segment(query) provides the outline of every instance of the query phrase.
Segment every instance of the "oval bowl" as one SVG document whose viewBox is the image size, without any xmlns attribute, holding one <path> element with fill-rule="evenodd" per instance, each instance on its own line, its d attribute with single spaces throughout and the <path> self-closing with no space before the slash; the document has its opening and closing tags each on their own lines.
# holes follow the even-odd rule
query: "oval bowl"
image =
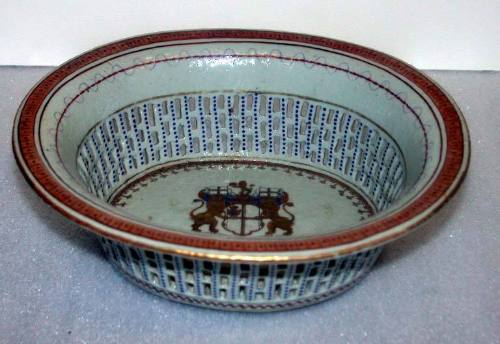
<svg viewBox="0 0 500 344">
<path fill-rule="evenodd" d="M 268 311 L 290 309 L 326 300 L 353 286 L 369 271 L 385 244 L 406 234 L 440 208 L 459 187 L 469 163 L 469 137 L 464 118 L 450 97 L 430 78 L 400 60 L 368 48 L 331 39 L 293 33 L 239 30 L 200 30 L 150 34 L 118 41 L 95 49 L 70 60 L 42 79 L 23 100 L 15 120 L 13 136 L 14 154 L 25 177 L 42 198 L 74 222 L 97 234 L 107 257 L 114 267 L 139 286 L 166 298 L 195 305 L 229 310 Z"/>
</svg>

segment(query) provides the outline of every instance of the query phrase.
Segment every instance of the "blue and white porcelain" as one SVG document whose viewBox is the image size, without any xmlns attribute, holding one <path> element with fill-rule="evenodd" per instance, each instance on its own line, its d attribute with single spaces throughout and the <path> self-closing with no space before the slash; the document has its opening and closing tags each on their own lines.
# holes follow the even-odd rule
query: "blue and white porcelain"
<svg viewBox="0 0 500 344">
<path fill-rule="evenodd" d="M 437 84 L 410 66 L 383 53 L 341 41 L 299 34 L 265 31 L 225 30 L 207 30 L 158 33 L 127 39 L 97 48 L 64 64 L 35 85 L 21 105 L 14 125 L 13 146 L 20 168 L 39 195 L 74 222 L 97 234 L 106 255 L 115 268 L 137 285 L 165 298 L 200 306 L 230 310 L 267 311 L 295 308 L 332 298 L 357 283 L 372 267 L 385 244 L 409 232 L 443 205 L 457 189 L 467 170 L 470 151 L 467 127 L 459 109 Z"/>
</svg>

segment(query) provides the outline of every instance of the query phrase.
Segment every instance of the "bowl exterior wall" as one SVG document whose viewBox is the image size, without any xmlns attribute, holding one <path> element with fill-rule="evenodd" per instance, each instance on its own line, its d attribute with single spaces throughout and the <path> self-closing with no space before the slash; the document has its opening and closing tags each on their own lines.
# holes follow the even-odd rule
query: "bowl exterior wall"
<svg viewBox="0 0 500 344">
<path fill-rule="evenodd" d="M 120 272 L 137 285 L 150 292 L 174 301 L 210 308 L 237 311 L 277 311 L 291 309 L 309 305 L 334 297 L 353 286 L 363 278 L 371 268 L 382 250 L 382 247 L 333 259 L 296 263 L 254 264 L 234 263 L 187 258 L 176 255 L 161 253 L 130 246 L 100 236 L 101 245 L 110 263 Z"/>
</svg>

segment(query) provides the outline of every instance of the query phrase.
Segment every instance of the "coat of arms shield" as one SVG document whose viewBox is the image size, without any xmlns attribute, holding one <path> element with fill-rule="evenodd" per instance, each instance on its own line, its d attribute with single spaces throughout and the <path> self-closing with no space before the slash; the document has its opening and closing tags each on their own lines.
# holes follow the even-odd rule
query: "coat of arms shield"
<svg viewBox="0 0 500 344">
<path fill-rule="evenodd" d="M 239 236 L 248 236 L 267 227 L 266 235 L 273 235 L 278 227 L 284 231 L 283 235 L 291 235 L 293 231 L 293 224 L 295 217 L 287 208 L 294 205 L 289 199 L 289 194 L 280 188 L 263 187 L 255 188 L 253 184 L 249 184 L 245 181 L 230 183 L 224 187 L 219 186 L 205 188 L 198 193 L 198 199 L 193 200 L 201 205 L 190 212 L 190 217 L 193 221 L 192 230 L 200 232 L 203 226 L 208 227 L 209 232 L 216 233 L 221 229 Z M 280 215 L 281 210 L 289 216 Z M 205 211 L 198 211 L 204 207 Z"/>
</svg>

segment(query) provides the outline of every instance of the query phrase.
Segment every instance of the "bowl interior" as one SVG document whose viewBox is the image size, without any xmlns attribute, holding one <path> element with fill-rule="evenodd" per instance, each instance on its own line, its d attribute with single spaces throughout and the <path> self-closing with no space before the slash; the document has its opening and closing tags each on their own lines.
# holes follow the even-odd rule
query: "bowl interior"
<svg viewBox="0 0 500 344">
<path fill-rule="evenodd" d="M 41 148 L 51 169 L 75 193 L 102 208 L 160 228 L 199 235 L 244 237 L 248 240 L 265 236 L 279 238 L 307 236 L 337 232 L 393 211 L 418 195 L 432 179 L 439 168 L 441 154 L 445 146 L 441 120 L 427 96 L 409 81 L 384 67 L 348 54 L 303 45 L 283 44 L 276 42 L 219 41 L 155 44 L 103 59 L 68 77 L 45 104 L 39 127 Z"/>
</svg>

